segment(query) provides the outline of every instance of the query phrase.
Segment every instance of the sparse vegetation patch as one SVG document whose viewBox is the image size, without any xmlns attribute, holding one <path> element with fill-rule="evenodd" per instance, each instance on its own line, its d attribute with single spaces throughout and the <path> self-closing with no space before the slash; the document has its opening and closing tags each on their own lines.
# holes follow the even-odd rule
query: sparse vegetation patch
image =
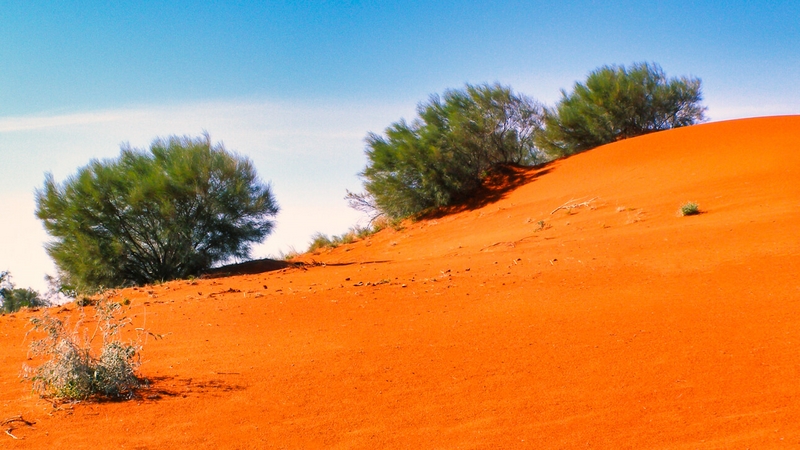
<svg viewBox="0 0 800 450">
<path fill-rule="evenodd" d="M 42 316 L 31 319 L 33 333 L 44 333 L 44 337 L 33 341 L 30 346 L 30 355 L 35 358 L 43 358 L 44 362 L 37 367 L 23 366 L 23 378 L 32 382 L 34 391 L 43 397 L 59 400 L 85 400 L 94 398 L 129 399 L 143 383 L 136 373 L 140 363 L 141 329 L 134 340 L 127 342 L 122 340 L 121 331 L 131 323 L 130 318 L 124 315 L 122 304 L 104 300 L 97 304 L 95 311 L 96 328 L 90 336 L 87 329 L 81 329 L 82 319 L 71 329 L 61 320 L 46 313 Z M 100 342 L 99 352 L 93 352 L 93 343 L 99 336 Z"/>
<path fill-rule="evenodd" d="M 352 243 L 370 236 L 380 231 L 389 225 L 389 221 L 385 218 L 380 218 L 371 223 L 371 225 L 363 227 L 359 226 L 355 226 L 351 228 L 346 232 L 340 235 L 329 236 L 320 232 L 315 233 L 313 236 L 307 252 L 313 252 L 320 249 L 329 248 L 335 248 L 339 246 Z"/>
</svg>

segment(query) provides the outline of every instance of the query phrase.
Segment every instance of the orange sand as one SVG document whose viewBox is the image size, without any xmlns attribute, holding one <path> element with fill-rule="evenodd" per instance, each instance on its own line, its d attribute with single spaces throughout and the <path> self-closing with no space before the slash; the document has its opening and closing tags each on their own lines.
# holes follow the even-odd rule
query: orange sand
<svg viewBox="0 0 800 450">
<path fill-rule="evenodd" d="M 136 323 L 167 337 L 146 343 L 142 372 L 153 384 L 139 399 L 116 403 L 84 403 L 55 410 L 16 377 L 26 357 L 27 312 L 0 317 L 0 421 L 17 414 L 37 423 L 32 427 L 18 425 L 11 431 L 20 441 L 0 432 L 1 448 L 334 448 L 482 449 L 487 448 L 800 448 L 800 119 L 800 115 L 721 122 L 658 133 L 609 145 L 522 174 L 528 181 L 475 208 L 389 230 L 350 245 L 300 258 L 321 265 L 121 291 L 118 296 L 131 299 Z M 691 199 L 705 212 L 695 217 L 677 217 L 677 209 Z M 552 211 L 563 204 L 590 201 L 586 206 Z"/>
</svg>

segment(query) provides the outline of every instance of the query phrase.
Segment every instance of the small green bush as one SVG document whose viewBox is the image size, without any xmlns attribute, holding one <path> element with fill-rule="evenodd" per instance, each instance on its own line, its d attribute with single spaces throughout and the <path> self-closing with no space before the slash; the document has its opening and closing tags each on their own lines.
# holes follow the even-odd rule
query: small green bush
<svg viewBox="0 0 800 450">
<path fill-rule="evenodd" d="M 335 247 L 334 243 L 330 237 L 323 233 L 319 232 L 312 235 L 312 240 L 308 248 L 308 252 L 312 252 L 319 249 L 331 247 Z"/>
<path fill-rule="evenodd" d="M 341 245 L 349 244 L 361 239 L 368 237 L 378 232 L 387 227 L 389 223 L 386 218 L 380 217 L 369 226 L 356 226 L 352 227 L 346 232 L 340 235 L 329 236 L 320 232 L 315 233 L 313 236 L 307 252 L 312 252 L 324 248 L 335 248 Z"/>
<path fill-rule="evenodd" d="M 698 204 L 694 202 L 688 202 L 682 206 L 681 205 L 680 212 L 680 216 L 687 216 L 696 215 L 700 214 L 700 210 Z"/>
<path fill-rule="evenodd" d="M 139 338 L 131 342 L 122 342 L 119 332 L 131 322 L 129 318 L 121 316 L 122 308 L 120 304 L 104 300 L 97 304 L 95 315 L 98 325 L 91 337 L 87 331 L 79 332 L 80 320 L 70 332 L 62 321 L 45 313 L 42 317 L 31 318 L 32 332 L 43 332 L 46 336 L 31 343 L 30 350 L 32 356 L 45 358 L 45 363 L 35 368 L 24 366 L 22 378 L 32 381 L 34 391 L 43 397 L 61 400 L 84 400 L 93 398 L 130 399 L 136 390 L 141 387 L 143 382 L 136 374 L 140 361 L 139 354 L 142 348 Z M 99 356 L 93 355 L 92 344 L 98 333 L 102 341 Z"/>
<path fill-rule="evenodd" d="M 41 296 L 35 290 L 28 288 L 16 288 L 11 281 L 11 276 L 8 271 L 0 272 L 0 313 L 9 313 L 17 311 L 22 308 L 32 308 L 49 306 L 49 301 Z"/>
</svg>

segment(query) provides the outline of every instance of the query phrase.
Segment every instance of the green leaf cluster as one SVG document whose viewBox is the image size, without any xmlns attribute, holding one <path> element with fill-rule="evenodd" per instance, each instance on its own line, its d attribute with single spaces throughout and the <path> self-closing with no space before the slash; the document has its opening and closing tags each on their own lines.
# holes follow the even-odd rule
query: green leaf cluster
<svg viewBox="0 0 800 450">
<path fill-rule="evenodd" d="M 701 105 L 701 80 L 692 77 L 668 78 L 658 64 L 636 63 L 629 68 L 614 65 L 602 67 L 590 73 L 585 83 L 576 83 L 572 92 L 568 94 L 562 90 L 562 97 L 555 107 L 546 109 L 545 120 L 545 131 L 538 136 L 537 144 L 553 156 L 565 156 L 623 139 L 663 130 L 690 125 L 703 121 L 706 108 Z"/>
<path fill-rule="evenodd" d="M 485 84 L 476 86 L 468 85 L 463 90 L 447 90 L 442 97 L 435 95 L 426 103 L 417 106 L 418 117 L 411 123 L 402 120 L 391 125 L 385 131 L 385 135 L 369 134 L 367 140 L 368 167 L 360 174 L 365 181 L 366 196 L 382 214 L 391 219 L 405 218 L 430 208 L 449 205 L 466 198 L 480 187 L 488 171 L 500 164 L 533 164 L 540 161 L 543 155 L 534 144 L 535 136 L 542 126 L 542 108 L 531 99 L 514 93 L 507 86 Z"/>
<path fill-rule="evenodd" d="M 11 281 L 9 271 L 0 272 L 0 312 L 7 313 L 14 312 L 24 307 L 38 307 L 50 305 L 48 301 L 40 296 L 38 292 L 29 288 L 16 288 Z"/>
<path fill-rule="evenodd" d="M 57 265 L 62 284 L 78 291 L 91 291 L 99 288 L 142 284 L 197 275 L 213 265 L 230 259 L 247 257 L 251 243 L 259 242 L 271 232 L 278 209 L 269 185 L 259 179 L 250 160 L 227 151 L 221 144 L 212 145 L 208 134 L 198 138 L 174 136 L 155 140 L 147 151 L 123 145 L 119 158 L 111 160 L 93 160 L 60 185 L 47 173 L 43 189 L 36 191 L 37 213 L 53 240 L 45 247 Z"/>
</svg>

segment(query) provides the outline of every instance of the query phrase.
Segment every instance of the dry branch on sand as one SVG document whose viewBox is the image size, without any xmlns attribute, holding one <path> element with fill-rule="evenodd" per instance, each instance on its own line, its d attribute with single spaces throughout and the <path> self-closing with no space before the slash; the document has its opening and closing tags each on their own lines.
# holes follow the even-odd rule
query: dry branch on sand
<svg viewBox="0 0 800 450">
<path fill-rule="evenodd" d="M 5 426 L 10 424 L 21 423 L 27 426 L 32 426 L 36 423 L 24 419 L 22 415 L 18 415 L 9 418 L 0 423 L 0 426 Z M 7 435 L 16 440 L 25 439 L 15 436 L 12 432 L 16 427 L 12 425 L 8 429 L 4 430 Z"/>
<path fill-rule="evenodd" d="M 568 201 L 564 204 L 553 210 L 550 214 L 551 215 L 560 210 L 563 209 L 571 210 L 579 207 L 590 206 L 591 202 L 592 202 L 598 198 L 594 197 L 590 199 L 582 202 L 580 200 L 572 199 Z"/>
</svg>

